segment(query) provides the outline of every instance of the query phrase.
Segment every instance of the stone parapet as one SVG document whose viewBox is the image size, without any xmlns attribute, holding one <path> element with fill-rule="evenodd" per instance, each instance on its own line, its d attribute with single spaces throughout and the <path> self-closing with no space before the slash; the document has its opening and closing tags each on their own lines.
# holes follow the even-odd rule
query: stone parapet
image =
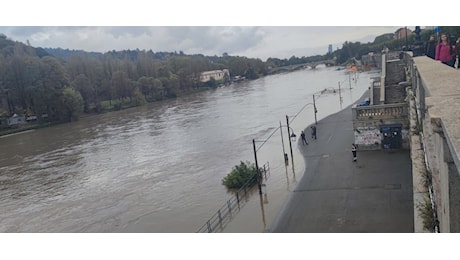
<svg viewBox="0 0 460 260">
<path fill-rule="evenodd" d="M 409 58 L 405 58 L 408 63 L 408 71 L 412 79 L 412 88 L 415 92 L 419 123 L 422 128 L 425 157 L 427 158 L 429 170 L 431 170 L 432 180 L 440 232 L 460 232 L 460 178 L 459 174 L 460 170 L 460 120 L 460 71 L 425 56 Z"/>
</svg>

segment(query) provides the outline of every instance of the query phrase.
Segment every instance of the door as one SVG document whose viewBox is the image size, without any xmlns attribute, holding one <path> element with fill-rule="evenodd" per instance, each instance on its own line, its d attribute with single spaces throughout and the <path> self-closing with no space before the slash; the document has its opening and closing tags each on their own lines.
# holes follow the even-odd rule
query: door
<svg viewBox="0 0 460 260">
<path fill-rule="evenodd" d="M 382 134 L 382 148 L 385 149 L 398 149 L 402 148 L 402 139 L 401 132 L 402 126 L 400 125 L 393 125 L 389 126 L 381 126 L 380 130 Z"/>
</svg>

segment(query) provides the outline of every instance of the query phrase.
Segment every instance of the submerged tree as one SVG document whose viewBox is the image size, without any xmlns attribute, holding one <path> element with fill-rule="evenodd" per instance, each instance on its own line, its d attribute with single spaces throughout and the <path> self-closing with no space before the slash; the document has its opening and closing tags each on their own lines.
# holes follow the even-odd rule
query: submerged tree
<svg viewBox="0 0 460 260">
<path fill-rule="evenodd" d="M 256 179 L 256 175 L 257 173 L 255 165 L 249 162 L 245 162 L 241 161 L 239 165 L 234 166 L 232 170 L 227 176 L 223 178 L 222 182 L 227 188 L 232 189 L 238 189 L 240 188 L 244 185 L 249 182 L 249 183 L 254 184 Z"/>
</svg>

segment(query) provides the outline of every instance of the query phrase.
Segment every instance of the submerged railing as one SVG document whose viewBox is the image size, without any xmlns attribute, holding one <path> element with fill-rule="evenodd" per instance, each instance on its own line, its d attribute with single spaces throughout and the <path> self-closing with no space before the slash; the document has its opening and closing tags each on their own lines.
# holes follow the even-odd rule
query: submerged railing
<svg viewBox="0 0 460 260">
<path fill-rule="evenodd" d="M 257 182 L 257 175 L 244 184 L 243 187 L 238 190 L 233 197 L 226 202 L 196 233 L 211 233 L 223 230 L 226 224 L 230 222 L 233 217 L 244 205 L 248 200 L 250 195 L 257 186 L 253 184 Z M 262 180 L 269 178 L 270 171 L 268 162 L 261 167 L 261 176 Z"/>
</svg>

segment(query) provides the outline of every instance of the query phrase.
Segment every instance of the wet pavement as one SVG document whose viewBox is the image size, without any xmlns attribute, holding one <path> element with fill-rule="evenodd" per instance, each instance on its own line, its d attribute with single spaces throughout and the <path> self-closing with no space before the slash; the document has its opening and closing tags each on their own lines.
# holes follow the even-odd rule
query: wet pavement
<svg viewBox="0 0 460 260">
<path fill-rule="evenodd" d="M 412 175 L 410 150 L 394 150 L 360 151 L 358 146 L 357 163 L 352 160 L 351 145 L 354 141 L 351 106 L 318 122 L 317 129 L 317 140 L 311 140 L 309 125 L 305 130 L 307 134 L 309 146 L 298 142 L 299 148 L 305 159 L 305 172 L 298 184 L 290 193 L 278 216 L 266 232 L 286 233 L 399 233 L 414 232 L 414 215 Z"/>
</svg>

